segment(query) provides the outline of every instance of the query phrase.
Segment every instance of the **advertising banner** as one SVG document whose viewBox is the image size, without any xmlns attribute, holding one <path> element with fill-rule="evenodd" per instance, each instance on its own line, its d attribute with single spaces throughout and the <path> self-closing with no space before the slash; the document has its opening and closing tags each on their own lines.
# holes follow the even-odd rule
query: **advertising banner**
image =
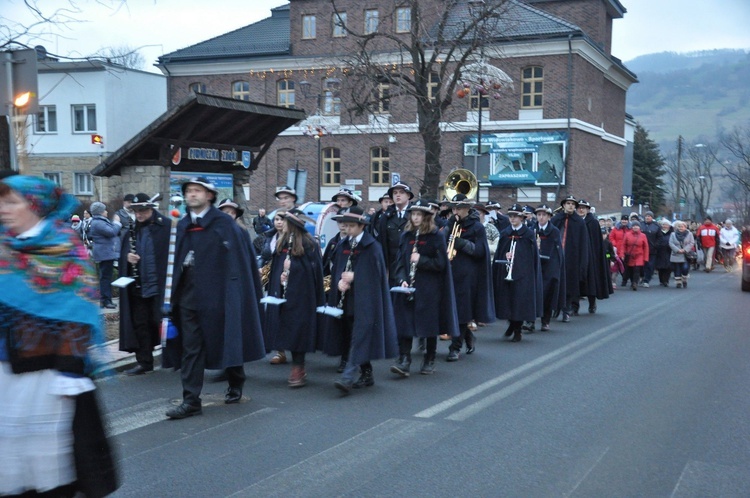
<svg viewBox="0 0 750 498">
<path fill-rule="evenodd" d="M 227 198 L 234 199 L 233 190 L 233 175 L 224 173 L 192 172 L 182 172 L 172 171 L 170 175 L 170 190 L 169 194 L 171 210 L 177 209 L 180 213 L 180 218 L 184 215 L 186 211 L 182 194 L 182 185 L 193 177 L 204 177 L 218 189 L 217 203 L 223 199 Z"/>
<path fill-rule="evenodd" d="M 482 152 L 489 154 L 489 174 L 488 179 L 492 186 L 511 187 L 524 186 L 554 186 L 565 183 L 564 163 L 568 140 L 567 132 L 557 131 L 548 132 L 482 133 Z M 473 156 L 477 149 L 477 135 L 471 135 L 464 140 L 464 156 Z"/>
</svg>

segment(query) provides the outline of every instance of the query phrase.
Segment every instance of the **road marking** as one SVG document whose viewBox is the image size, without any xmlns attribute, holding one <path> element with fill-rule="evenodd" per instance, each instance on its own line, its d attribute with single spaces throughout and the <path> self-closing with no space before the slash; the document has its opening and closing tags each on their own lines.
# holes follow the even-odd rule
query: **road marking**
<svg viewBox="0 0 750 498">
<path fill-rule="evenodd" d="M 645 322 L 651 319 L 650 313 L 664 309 L 665 305 L 683 297 L 677 295 L 669 299 L 660 302 L 647 309 L 642 310 L 643 318 L 634 322 L 631 316 L 622 319 L 597 331 L 514 369 L 455 396 L 447 399 L 415 414 L 414 417 L 421 418 L 431 418 L 456 406 L 480 394 L 541 365 L 572 350 L 583 347 L 586 343 L 597 340 L 602 336 L 620 330 L 614 334 L 612 338 L 619 336 L 636 323 Z M 505 396 L 509 395 L 528 384 L 518 386 Z M 574 353 L 573 359 L 578 358 L 583 353 Z M 597 347 L 611 339 L 607 339 L 600 343 L 593 345 Z M 594 349 L 586 347 L 585 352 Z M 561 364 L 558 368 L 570 361 Z M 536 381 L 541 377 L 535 377 Z"/>
<path fill-rule="evenodd" d="M 593 470 L 597 466 L 598 466 L 601 461 L 608 452 L 610 448 L 608 447 L 603 450 L 599 456 L 587 471 L 583 475 L 578 481 L 575 485 L 568 493 L 564 493 L 563 496 L 567 498 L 568 497 L 573 495 L 578 488 Z"/>
<path fill-rule="evenodd" d="M 449 436 L 459 428 L 448 430 L 442 426 L 433 422 L 396 419 L 389 419 L 340 443 L 280 471 L 228 496 L 335 496 L 346 494 L 357 494 L 357 487 L 365 484 L 375 477 L 386 475 L 401 462 L 416 458 L 420 450 L 417 441 L 429 441 L 434 442 Z"/>
<path fill-rule="evenodd" d="M 166 419 L 165 412 L 170 406 L 168 399 L 156 399 L 112 412 L 106 415 L 107 434 L 111 437 L 144 427 Z"/>
</svg>

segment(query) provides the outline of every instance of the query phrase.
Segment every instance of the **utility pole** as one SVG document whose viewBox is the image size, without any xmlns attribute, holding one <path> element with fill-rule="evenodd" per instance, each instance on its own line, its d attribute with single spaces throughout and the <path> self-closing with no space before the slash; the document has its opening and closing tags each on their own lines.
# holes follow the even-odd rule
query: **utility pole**
<svg viewBox="0 0 750 498">
<path fill-rule="evenodd" d="M 682 148 L 683 138 L 681 135 L 678 137 L 677 162 L 676 181 L 675 192 L 675 197 L 673 218 L 676 220 L 677 219 L 677 211 L 680 201 L 681 175 L 681 164 Z M 681 215 L 681 208 L 680 213 Z"/>
</svg>

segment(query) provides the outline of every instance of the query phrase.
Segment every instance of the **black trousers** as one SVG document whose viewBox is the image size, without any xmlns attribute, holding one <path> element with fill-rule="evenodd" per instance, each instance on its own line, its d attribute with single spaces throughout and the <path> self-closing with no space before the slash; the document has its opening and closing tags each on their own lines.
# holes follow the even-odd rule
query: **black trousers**
<svg viewBox="0 0 750 498">
<path fill-rule="evenodd" d="M 183 402 L 196 406 L 200 406 L 201 402 L 200 396 L 204 380 L 204 372 L 206 365 L 206 357 L 204 332 L 200 324 L 200 315 L 198 311 L 185 308 L 180 306 L 179 310 L 180 318 L 180 332 L 182 339 L 182 358 L 181 377 L 183 389 Z M 244 367 L 240 365 L 225 368 L 229 387 L 242 389 L 245 379 Z"/>
<path fill-rule="evenodd" d="M 461 351 L 460 350 L 465 340 L 469 348 L 474 342 L 474 336 L 473 332 L 469 330 L 467 322 L 463 324 L 459 324 L 460 336 L 451 338 L 451 344 L 449 350 Z"/>
<path fill-rule="evenodd" d="M 410 355 L 413 345 L 413 337 L 398 336 L 399 355 Z M 425 354 L 435 356 L 437 348 L 437 337 L 429 337 L 425 339 L 426 345 Z"/>
<path fill-rule="evenodd" d="M 112 296 L 111 285 L 113 273 L 114 260 L 100 261 L 98 265 L 99 269 L 100 289 L 100 300 L 102 304 L 107 304 L 112 302 Z"/>
<path fill-rule="evenodd" d="M 128 288 L 132 327 L 138 343 L 138 349 L 135 353 L 138 364 L 145 368 L 153 368 L 154 361 L 153 356 L 153 350 L 156 346 L 158 341 L 161 315 L 158 296 L 146 298 L 141 297 L 136 289 L 129 289 L 135 285 L 131 284 Z"/>
</svg>

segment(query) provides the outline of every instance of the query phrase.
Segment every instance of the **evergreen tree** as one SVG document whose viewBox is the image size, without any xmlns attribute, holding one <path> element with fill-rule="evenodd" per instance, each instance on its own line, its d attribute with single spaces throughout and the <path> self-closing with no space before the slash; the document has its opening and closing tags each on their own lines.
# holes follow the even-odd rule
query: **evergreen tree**
<svg viewBox="0 0 750 498">
<path fill-rule="evenodd" d="M 649 204 L 651 210 L 657 213 L 661 210 L 665 203 L 665 191 L 663 178 L 666 172 L 664 159 L 661 155 L 658 145 L 648 136 L 648 131 L 637 122 L 634 139 L 633 176 L 632 192 L 634 204 Z"/>
</svg>

